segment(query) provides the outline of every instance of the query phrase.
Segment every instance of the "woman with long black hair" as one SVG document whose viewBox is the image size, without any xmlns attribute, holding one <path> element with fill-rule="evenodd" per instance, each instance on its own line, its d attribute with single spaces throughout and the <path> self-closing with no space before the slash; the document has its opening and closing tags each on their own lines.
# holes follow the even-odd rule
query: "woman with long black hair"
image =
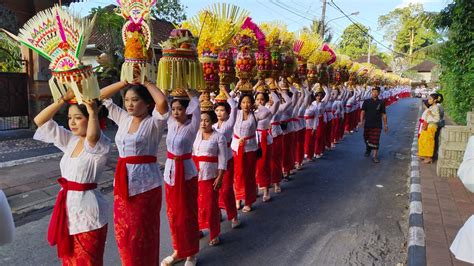
<svg viewBox="0 0 474 266">
<path fill-rule="evenodd" d="M 258 122 L 271 116 L 271 112 L 266 107 L 262 106 L 255 107 L 255 101 L 252 95 L 243 93 L 239 100 L 237 116 L 233 132 L 233 137 L 231 145 L 234 157 L 234 185 L 236 200 L 236 207 L 240 210 L 242 199 L 244 202 L 243 212 L 250 212 L 252 204 L 256 201 L 256 189 L 257 189 L 255 176 L 257 157 L 258 144 L 255 134 Z"/>
<path fill-rule="evenodd" d="M 43 110 L 33 119 L 38 128 L 33 138 L 48 143 L 52 143 L 64 153 L 60 163 L 61 177 L 57 180 L 61 187 L 56 201 L 48 230 L 48 240 L 51 245 L 56 245 L 58 256 L 62 261 L 63 265 L 103 265 L 103 257 L 107 233 L 107 203 L 101 192 L 97 188 L 97 183 L 106 167 L 107 155 L 110 149 L 110 141 L 101 131 L 99 124 L 99 119 L 106 116 L 106 110 L 101 110 L 100 104 L 94 100 L 86 100 L 82 105 L 74 101 L 72 91 L 68 91 L 66 95 Z M 54 115 L 68 102 L 68 129 L 58 125 L 53 119 Z"/>
<path fill-rule="evenodd" d="M 160 237 L 160 213 L 162 202 L 162 177 L 156 157 L 159 145 L 165 126 L 168 108 L 166 97 L 153 83 L 147 82 L 143 85 L 137 84 L 127 86 L 127 82 L 118 82 L 102 89 L 101 98 L 105 99 L 105 105 L 109 112 L 109 117 L 118 125 L 118 129 L 115 140 L 119 154 L 115 175 L 114 190 L 114 215 L 115 235 L 121 259 L 123 265 L 157 265 L 159 257 Z M 115 104 L 109 98 L 124 88 L 124 110 Z"/>
<path fill-rule="evenodd" d="M 256 106 L 259 108 L 257 112 L 261 109 L 266 108 L 271 114 L 269 117 L 259 120 L 257 126 L 257 132 L 256 132 L 262 153 L 261 156 L 257 161 L 256 176 L 256 181 L 259 189 L 263 190 L 263 202 L 268 202 L 270 199 L 269 187 L 271 183 L 271 166 L 272 150 L 273 138 L 270 131 L 271 127 L 271 120 L 278 110 L 280 102 L 280 100 L 274 92 L 266 93 L 265 86 L 260 80 L 255 87 L 256 92 L 255 97 Z M 267 107 L 267 104 L 270 100 L 270 96 L 272 100 L 272 105 Z"/>
</svg>

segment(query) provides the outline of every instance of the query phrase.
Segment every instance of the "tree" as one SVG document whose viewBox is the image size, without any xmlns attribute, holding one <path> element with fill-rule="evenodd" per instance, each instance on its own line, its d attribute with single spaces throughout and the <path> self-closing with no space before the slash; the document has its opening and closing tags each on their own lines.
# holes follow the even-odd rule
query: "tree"
<svg viewBox="0 0 474 266">
<path fill-rule="evenodd" d="M 439 78 L 441 90 L 445 100 L 444 103 L 447 114 L 458 123 L 466 123 L 466 113 L 472 109 L 474 105 L 474 50 L 473 46 L 474 42 L 474 17 L 473 13 L 474 7 L 474 2 L 470 0 L 456 0 L 442 10 L 436 22 L 437 28 L 441 30 L 447 30 L 448 39 L 439 50 L 439 61 L 441 70 L 441 74 Z"/>
<path fill-rule="evenodd" d="M 380 57 L 385 64 L 390 65 L 392 63 L 393 59 L 394 59 L 393 54 L 392 54 L 388 52 L 379 52 L 377 55 Z"/>
<path fill-rule="evenodd" d="M 393 43 L 395 51 L 407 54 L 411 57 L 414 51 L 432 44 L 441 39 L 440 36 L 434 27 L 434 19 L 437 14 L 424 11 L 422 4 L 409 4 L 409 6 L 402 8 L 398 8 L 385 15 L 380 16 L 378 20 L 379 29 L 385 29 L 384 39 Z"/>
<path fill-rule="evenodd" d="M 21 52 L 19 43 L 11 39 L 8 35 L 3 32 L 0 32 L 0 72 L 18 72 L 22 70 Z"/>
<path fill-rule="evenodd" d="M 341 36 L 341 39 L 338 46 L 339 48 L 339 52 L 348 56 L 353 59 L 356 59 L 363 55 L 367 55 L 369 50 L 369 37 L 363 32 L 368 32 L 368 28 L 360 23 L 352 24 L 347 27 L 346 28 Z M 371 54 L 375 54 L 377 53 L 375 45 L 371 45 Z"/>
<path fill-rule="evenodd" d="M 331 29 L 327 23 L 325 23 L 324 29 L 323 40 L 324 42 L 329 43 L 330 43 L 333 37 L 333 34 Z M 314 19 L 310 27 L 310 30 L 314 33 L 318 35 L 320 34 L 320 32 L 322 24 L 320 20 L 316 19 Z"/>
<path fill-rule="evenodd" d="M 178 24 L 183 21 L 187 19 L 185 12 L 186 6 L 182 5 L 179 0 L 158 0 L 156 4 L 155 8 L 152 9 L 152 15 L 156 18 L 162 19 L 170 22 L 174 24 Z"/>
<path fill-rule="evenodd" d="M 105 61 L 101 64 L 103 71 L 99 75 L 100 78 L 118 78 L 120 75 L 121 66 L 123 62 L 123 52 L 124 48 L 121 33 L 122 27 L 124 23 L 124 19 L 113 12 L 111 12 L 105 8 L 98 7 L 91 10 L 91 16 L 96 14 L 95 31 L 98 34 L 102 33 L 101 38 L 103 41 L 97 48 L 102 52 L 108 55 L 109 60 Z"/>
</svg>

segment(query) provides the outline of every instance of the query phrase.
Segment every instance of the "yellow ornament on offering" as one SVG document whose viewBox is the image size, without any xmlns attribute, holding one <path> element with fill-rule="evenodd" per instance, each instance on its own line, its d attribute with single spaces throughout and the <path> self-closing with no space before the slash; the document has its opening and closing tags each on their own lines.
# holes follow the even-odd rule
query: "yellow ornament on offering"
<svg viewBox="0 0 474 266">
<path fill-rule="evenodd" d="M 163 56 L 159 61 L 157 82 L 157 86 L 166 93 L 171 92 L 171 96 L 182 97 L 188 97 L 184 89 L 186 88 L 197 89 L 205 87 L 202 66 L 198 59 L 196 47 L 196 40 L 188 29 L 174 29 L 167 40 L 160 45 L 163 47 Z"/>
<path fill-rule="evenodd" d="M 124 54 L 125 58 L 132 59 L 149 60 L 147 52 L 147 49 L 144 49 L 143 44 L 143 39 L 138 32 L 127 32 L 127 41 L 125 44 L 125 52 Z"/>
<path fill-rule="evenodd" d="M 199 59 L 203 66 L 204 78 L 206 85 L 202 90 L 205 91 L 211 91 L 216 90 L 220 81 L 228 84 L 231 81 L 228 76 L 234 74 L 233 70 L 228 69 L 233 66 L 233 62 L 227 62 L 233 60 L 230 54 L 224 52 L 230 45 L 230 41 L 240 29 L 249 12 L 246 11 L 234 5 L 226 4 L 214 4 L 205 9 L 200 11 L 197 15 L 184 22 L 182 26 L 188 28 L 194 36 L 199 38 L 197 45 Z"/>
</svg>

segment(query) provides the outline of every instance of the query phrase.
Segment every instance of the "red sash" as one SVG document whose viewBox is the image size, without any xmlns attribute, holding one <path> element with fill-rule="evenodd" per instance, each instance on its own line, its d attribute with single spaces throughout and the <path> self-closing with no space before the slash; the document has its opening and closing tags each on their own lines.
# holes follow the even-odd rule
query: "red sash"
<svg viewBox="0 0 474 266">
<path fill-rule="evenodd" d="M 241 144 L 239 140 L 239 144 L 239 145 L 237 153 L 236 163 L 241 166 L 243 166 L 243 156 L 245 151 L 245 147 L 247 140 L 249 140 L 255 138 L 255 135 L 250 135 L 252 136 L 245 137 L 243 142 Z M 240 137 L 237 135 L 235 133 L 233 137 L 237 139 L 240 140 Z M 239 171 L 241 171 L 240 169 Z"/>
<path fill-rule="evenodd" d="M 128 175 L 127 171 L 126 164 L 143 164 L 156 163 L 157 161 L 156 156 L 146 155 L 144 156 L 139 156 L 119 157 L 116 168 L 115 177 L 115 184 L 114 195 L 118 195 L 125 198 L 128 198 Z"/>
<path fill-rule="evenodd" d="M 169 152 L 167 152 L 167 158 L 175 161 L 175 186 L 179 185 L 177 183 L 178 179 L 179 181 L 183 180 L 184 182 L 184 160 L 192 159 L 192 155 L 191 153 L 185 154 L 178 156 L 173 154 Z"/>
<path fill-rule="evenodd" d="M 97 188 L 97 183 L 80 183 L 72 182 L 62 177 L 57 180 L 62 188 L 59 192 L 56 201 L 53 211 L 48 230 L 48 241 L 51 246 L 57 245 L 58 258 L 61 258 L 72 255 L 73 249 L 73 242 L 72 238 L 69 234 L 67 208 L 66 204 L 68 191 L 83 191 L 92 190 Z"/>
<path fill-rule="evenodd" d="M 418 139 L 420 135 L 420 129 L 421 129 L 424 122 L 425 122 L 424 119 L 420 118 L 419 121 L 418 128 L 418 132 L 417 130 L 418 134 Z"/>
<path fill-rule="evenodd" d="M 314 114 L 313 116 L 304 116 L 303 118 L 306 120 L 310 120 L 315 118 Z"/>
<path fill-rule="evenodd" d="M 198 173 L 200 169 L 199 165 L 199 162 L 203 162 L 218 163 L 218 157 L 216 156 L 192 156 L 192 158 L 196 166 Z"/>
</svg>

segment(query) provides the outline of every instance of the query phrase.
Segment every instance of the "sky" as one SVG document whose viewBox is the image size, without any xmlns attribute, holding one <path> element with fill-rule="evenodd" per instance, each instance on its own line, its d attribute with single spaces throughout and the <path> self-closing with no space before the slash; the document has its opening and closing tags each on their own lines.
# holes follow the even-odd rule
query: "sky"
<svg viewBox="0 0 474 266">
<path fill-rule="evenodd" d="M 231 3 L 239 6 L 249 11 L 253 20 L 257 23 L 276 20 L 281 21 L 287 24 L 290 31 L 297 31 L 303 27 L 310 25 L 312 17 L 321 18 L 322 8 L 322 0 L 227 0 L 223 1 L 203 0 L 181 0 L 181 3 L 186 6 L 186 13 L 188 18 L 193 16 L 200 10 L 218 2 Z M 351 17 L 354 21 L 359 22 L 370 28 L 370 32 L 374 39 L 380 42 L 386 46 L 390 46 L 389 42 L 383 40 L 383 31 L 378 28 L 377 21 L 379 16 L 386 14 L 398 7 L 404 7 L 411 3 L 419 3 L 423 4 L 425 10 L 439 12 L 453 0 L 332 0 L 338 6 L 347 14 L 359 12 L 359 14 Z M 332 42 L 337 43 L 345 28 L 353 23 L 332 6 L 327 5 L 326 12 L 326 21 L 328 21 L 334 36 Z M 116 4 L 116 0 L 84 0 L 84 2 L 72 4 L 71 8 L 82 15 L 87 15 L 92 7 L 105 6 L 111 4 Z M 386 52 L 388 50 L 380 44 L 376 44 L 379 49 Z M 327 0 L 329 4 L 331 0 Z"/>
</svg>

